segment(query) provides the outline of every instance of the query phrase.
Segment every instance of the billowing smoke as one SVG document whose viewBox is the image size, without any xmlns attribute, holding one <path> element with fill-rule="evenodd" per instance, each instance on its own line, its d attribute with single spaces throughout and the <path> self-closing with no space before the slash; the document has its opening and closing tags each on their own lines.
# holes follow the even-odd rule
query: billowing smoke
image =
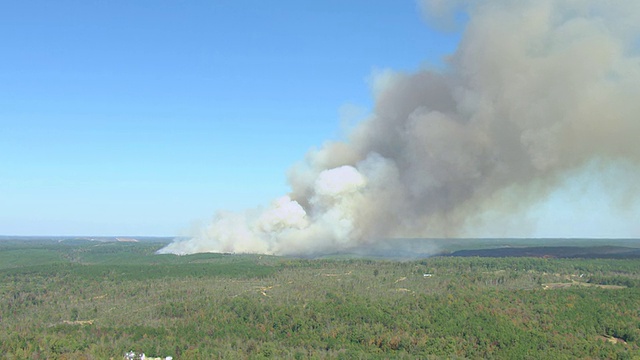
<svg viewBox="0 0 640 360">
<path fill-rule="evenodd" d="M 446 70 L 409 73 L 382 72 L 374 83 L 375 105 L 371 115 L 355 127 L 345 140 L 325 143 L 319 150 L 310 152 L 289 174 L 291 193 L 275 200 L 269 208 L 238 213 L 219 212 L 211 224 L 201 229 L 192 239 L 174 242 L 161 251 L 167 253 L 221 252 L 287 254 L 334 252 L 364 245 L 384 238 L 405 237 L 449 237 L 473 234 L 473 226 L 489 218 L 522 211 L 557 188 L 567 177 L 586 169 L 597 171 L 599 164 L 619 164 L 630 169 L 640 166 L 640 1 L 560 0 L 499 0 L 474 2 L 432 1 L 420 3 L 430 19 L 447 13 L 453 25 L 463 12 L 468 16 L 459 49 L 449 57 Z"/>
</svg>

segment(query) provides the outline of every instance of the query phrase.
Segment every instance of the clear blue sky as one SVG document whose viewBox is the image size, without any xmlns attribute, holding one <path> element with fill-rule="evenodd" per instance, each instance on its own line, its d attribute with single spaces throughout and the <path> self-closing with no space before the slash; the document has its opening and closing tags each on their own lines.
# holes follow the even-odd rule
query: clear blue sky
<svg viewBox="0 0 640 360">
<path fill-rule="evenodd" d="M 311 148 L 340 135 L 340 108 L 349 104 L 368 110 L 373 106 L 368 79 L 374 69 L 415 70 L 423 66 L 440 66 L 442 57 L 454 50 L 460 34 L 437 32 L 424 23 L 414 0 L 230 1 L 131 1 L 127 0 L 47 1 L 2 1 L 0 11 L 0 235 L 177 235 L 198 219 L 205 221 L 218 209 L 236 210 L 266 203 L 288 191 L 285 171 Z"/>
</svg>

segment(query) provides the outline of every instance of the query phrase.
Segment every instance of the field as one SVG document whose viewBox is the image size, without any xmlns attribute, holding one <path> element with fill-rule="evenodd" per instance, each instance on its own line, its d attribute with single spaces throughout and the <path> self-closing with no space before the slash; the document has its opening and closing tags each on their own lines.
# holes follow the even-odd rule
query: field
<svg viewBox="0 0 640 360">
<path fill-rule="evenodd" d="M 243 358 L 292 358 L 296 359 L 445 358 L 561 359 L 566 358 L 640 359 L 640 261 L 636 258 L 557 258 L 553 256 L 519 257 L 437 256 L 402 261 L 338 254 L 329 257 L 310 259 L 252 255 L 203 254 L 184 256 L 154 254 L 167 242 L 150 240 L 137 242 L 91 241 L 80 239 L 3 239 L 0 243 L 0 358 L 14 359 L 122 359 L 126 351 L 144 352 L 149 356 L 171 356 L 175 359 Z M 449 254 L 466 249 L 461 243 L 451 242 L 452 249 L 439 249 Z"/>
</svg>

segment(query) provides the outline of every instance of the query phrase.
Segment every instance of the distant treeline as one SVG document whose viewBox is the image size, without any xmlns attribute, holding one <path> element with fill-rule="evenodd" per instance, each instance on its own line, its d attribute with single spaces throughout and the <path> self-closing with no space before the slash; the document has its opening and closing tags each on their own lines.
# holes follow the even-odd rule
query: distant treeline
<svg viewBox="0 0 640 360">
<path fill-rule="evenodd" d="M 456 256 L 469 257 L 473 256 L 486 257 L 526 257 L 571 258 L 602 259 L 640 259 L 640 249 L 634 248 L 615 246 L 596 246 L 590 247 L 568 246 L 547 246 L 543 247 L 509 247 L 485 249 L 463 250 L 456 251 L 449 254 L 440 254 L 447 256 Z"/>
</svg>

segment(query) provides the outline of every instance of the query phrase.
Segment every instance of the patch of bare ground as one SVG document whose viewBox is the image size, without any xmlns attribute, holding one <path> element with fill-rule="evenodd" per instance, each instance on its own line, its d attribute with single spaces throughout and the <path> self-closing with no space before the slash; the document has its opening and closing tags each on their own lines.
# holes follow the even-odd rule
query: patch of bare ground
<svg viewBox="0 0 640 360">
<path fill-rule="evenodd" d="M 628 343 L 624 340 L 623 339 L 608 335 L 603 335 L 605 336 L 597 336 L 596 338 L 600 340 L 615 344 L 626 344 Z"/>
<path fill-rule="evenodd" d="M 277 283 L 276 285 L 268 286 L 258 286 L 258 291 L 260 291 L 263 296 L 267 297 L 271 296 L 266 293 L 267 291 L 272 289 L 277 286 L 279 286 Z"/>
<path fill-rule="evenodd" d="M 414 291 L 411 290 L 406 288 L 396 288 L 398 289 L 394 289 L 393 291 L 398 292 L 405 292 L 412 293 L 413 295 Z"/>
<path fill-rule="evenodd" d="M 561 283 L 552 283 L 542 284 L 543 289 L 546 290 L 561 289 L 568 288 L 573 286 L 588 287 L 594 287 L 613 290 L 627 288 L 626 286 L 616 285 L 609 285 L 595 284 L 577 281 L 572 280 L 571 282 Z"/>
<path fill-rule="evenodd" d="M 72 325 L 92 325 L 94 321 L 95 320 L 77 320 L 73 321 L 67 320 L 63 320 L 64 325 L 65 324 Z"/>
</svg>

